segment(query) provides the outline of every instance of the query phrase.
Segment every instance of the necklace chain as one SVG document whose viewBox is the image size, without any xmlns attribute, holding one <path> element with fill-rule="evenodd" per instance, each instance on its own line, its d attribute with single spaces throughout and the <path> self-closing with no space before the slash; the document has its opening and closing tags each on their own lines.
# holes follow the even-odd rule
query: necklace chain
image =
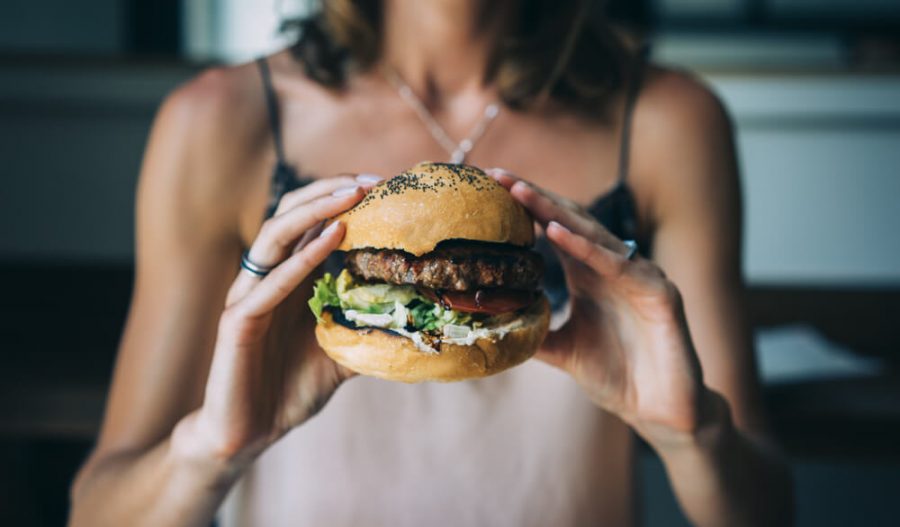
<svg viewBox="0 0 900 527">
<path fill-rule="evenodd" d="M 466 158 L 499 114 L 500 106 L 496 101 L 486 105 L 479 120 L 473 127 L 468 136 L 458 143 L 454 141 L 422 101 L 396 71 L 391 68 L 385 68 L 385 75 L 388 81 L 393 85 L 404 102 L 411 107 L 434 139 L 450 156 L 450 163 L 457 164 L 465 163 Z"/>
</svg>

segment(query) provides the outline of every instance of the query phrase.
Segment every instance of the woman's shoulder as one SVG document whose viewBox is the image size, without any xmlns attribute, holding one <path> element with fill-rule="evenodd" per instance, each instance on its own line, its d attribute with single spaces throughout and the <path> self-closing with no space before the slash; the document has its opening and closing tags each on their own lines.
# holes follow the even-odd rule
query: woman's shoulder
<svg viewBox="0 0 900 527">
<path fill-rule="evenodd" d="M 266 179 L 276 159 L 264 85 L 258 64 L 253 61 L 243 64 L 212 67 L 200 72 L 170 92 L 161 105 L 156 117 L 147 152 L 147 160 L 154 166 L 165 166 L 166 170 L 154 170 L 148 177 L 167 180 L 180 192 L 207 197 L 211 204 L 215 199 L 220 203 L 235 202 L 248 192 L 255 192 L 262 177 Z M 282 90 L 285 83 L 291 92 L 291 103 L 305 98 L 303 85 L 308 82 L 303 75 L 288 75 L 285 69 L 291 67 L 283 52 L 267 58 L 277 90 Z"/>
<path fill-rule="evenodd" d="M 217 216 L 240 206 L 238 194 L 246 188 L 242 183 L 247 179 L 247 171 L 259 157 L 265 116 L 259 114 L 265 107 L 259 87 L 254 91 L 251 82 L 251 65 L 208 68 L 175 88 L 163 101 L 155 118 L 145 154 L 139 190 L 142 195 L 156 195 L 167 200 L 178 199 L 181 210 L 195 211 L 204 217 Z"/>
<path fill-rule="evenodd" d="M 688 209 L 712 207 L 714 203 L 733 202 L 730 194 L 737 186 L 737 173 L 732 125 L 725 106 L 712 87 L 697 76 L 688 72 L 649 64 L 644 71 L 643 82 L 634 112 L 631 134 L 629 183 L 637 199 L 642 223 L 658 230 Z"/>
<path fill-rule="evenodd" d="M 211 67 L 199 73 L 176 88 L 165 98 L 157 116 L 157 126 L 165 128 L 166 134 L 189 140 L 195 147 L 220 145 L 225 148 L 247 143 L 246 139 L 257 134 L 265 124 L 265 102 L 259 76 L 253 63 L 239 65 Z"/>
<path fill-rule="evenodd" d="M 712 88 L 700 78 L 688 72 L 649 64 L 645 70 L 644 81 L 635 109 L 630 152 L 634 185 L 643 189 L 645 195 L 651 196 L 654 203 L 667 200 L 669 195 L 702 190 L 716 184 L 715 178 L 733 177 L 733 173 L 708 170 L 710 166 L 722 166 L 723 162 L 730 163 L 734 154 L 731 122 L 725 106 Z"/>
<path fill-rule="evenodd" d="M 651 139 L 666 138 L 659 146 L 670 145 L 674 147 L 679 138 L 688 140 L 714 133 L 731 126 L 724 105 L 711 86 L 697 76 L 686 71 L 655 65 L 648 65 L 645 70 L 635 118 L 647 124 L 640 130 Z"/>
<path fill-rule="evenodd" d="M 265 86 L 257 60 L 240 64 L 207 68 L 175 89 L 165 99 L 158 114 L 156 127 L 165 128 L 167 134 L 191 145 L 193 149 L 215 149 L 215 153 L 236 155 L 271 154 L 271 123 Z M 306 77 L 301 68 L 286 49 L 266 58 L 276 96 L 282 101 L 289 98 L 284 96 L 288 91 L 291 106 L 301 106 L 307 101 L 311 107 L 322 88 Z"/>
</svg>

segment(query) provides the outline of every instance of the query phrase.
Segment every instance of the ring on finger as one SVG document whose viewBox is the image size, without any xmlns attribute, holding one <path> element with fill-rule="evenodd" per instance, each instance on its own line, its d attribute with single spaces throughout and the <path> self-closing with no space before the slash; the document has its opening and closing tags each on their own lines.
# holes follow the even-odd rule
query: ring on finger
<svg viewBox="0 0 900 527">
<path fill-rule="evenodd" d="M 624 256 L 628 260 L 632 260 L 636 254 L 638 250 L 638 243 L 634 240 L 624 240 L 623 242 L 627 250 Z"/>
<path fill-rule="evenodd" d="M 275 266 L 266 266 L 258 264 L 249 258 L 249 251 L 247 251 L 242 254 L 240 265 L 241 269 L 257 277 L 262 278 L 269 274 Z"/>
</svg>

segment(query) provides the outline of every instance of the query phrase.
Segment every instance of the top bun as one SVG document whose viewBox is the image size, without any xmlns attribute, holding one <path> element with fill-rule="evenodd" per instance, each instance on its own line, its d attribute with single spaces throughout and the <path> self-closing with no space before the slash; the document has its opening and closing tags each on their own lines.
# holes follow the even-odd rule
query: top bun
<svg viewBox="0 0 900 527">
<path fill-rule="evenodd" d="M 403 250 L 416 256 L 432 251 L 442 241 L 456 239 L 503 243 L 527 247 L 535 243 L 532 219 L 522 205 L 515 201 L 504 187 L 476 167 L 454 164 L 422 162 L 410 169 L 373 187 L 361 202 L 335 219 L 344 222 L 347 231 L 339 250 L 349 250 L 366 248 Z"/>
</svg>

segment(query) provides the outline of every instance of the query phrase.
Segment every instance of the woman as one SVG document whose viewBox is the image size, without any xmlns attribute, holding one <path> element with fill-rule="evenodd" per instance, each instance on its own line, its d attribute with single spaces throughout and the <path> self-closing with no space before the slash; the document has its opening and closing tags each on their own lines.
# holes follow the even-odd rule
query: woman
<svg viewBox="0 0 900 527">
<path fill-rule="evenodd" d="M 633 430 L 659 454 L 686 515 L 697 525 L 776 525 L 790 522 L 790 484 L 785 466 L 770 447 L 741 300 L 739 191 L 729 123 L 717 100 L 694 79 L 635 61 L 593 17 L 590 1 L 325 0 L 323 13 L 307 22 L 298 46 L 255 64 L 211 70 L 171 94 L 161 110 L 150 139 L 139 188 L 136 287 L 99 443 L 73 485 L 72 525 L 208 525 L 221 507 L 221 524 L 273 525 L 440 524 L 467 525 L 629 525 L 634 518 Z M 317 270 L 344 234 L 340 224 L 320 232 L 321 221 L 353 206 L 377 180 L 425 159 L 445 160 L 450 154 L 473 165 L 506 167 L 491 172 L 534 216 L 559 256 L 547 264 L 559 273 L 547 289 L 570 299 L 567 321 L 543 345 L 537 360 L 481 382 L 408 386 L 357 377 L 335 392 L 352 374 L 329 360 L 315 344 L 305 302 Z M 246 247 L 248 261 L 273 269 L 266 277 L 236 269 Z M 630 254 L 621 238 L 634 238 L 653 260 Z M 468 144 L 456 144 L 476 123 Z"/>
</svg>

